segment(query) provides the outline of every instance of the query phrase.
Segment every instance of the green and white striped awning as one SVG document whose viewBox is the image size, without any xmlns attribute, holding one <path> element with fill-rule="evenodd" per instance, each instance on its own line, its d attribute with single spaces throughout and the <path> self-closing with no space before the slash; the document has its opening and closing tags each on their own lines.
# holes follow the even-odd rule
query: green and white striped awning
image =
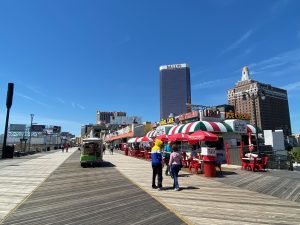
<svg viewBox="0 0 300 225">
<path fill-rule="evenodd" d="M 198 122 L 193 122 L 185 124 L 179 125 L 173 127 L 169 130 L 168 135 L 170 135 L 178 133 L 190 133 L 200 130 L 212 132 L 233 132 L 232 128 L 227 124 L 222 122 L 216 122 L 200 121 L 196 121 Z"/>
<path fill-rule="evenodd" d="M 253 133 L 251 134 L 255 134 L 256 133 L 256 129 L 258 132 L 258 133 L 262 133 L 262 130 L 261 129 L 257 127 L 257 129 L 256 128 L 254 125 L 248 124 L 247 125 L 247 131 Z"/>
</svg>

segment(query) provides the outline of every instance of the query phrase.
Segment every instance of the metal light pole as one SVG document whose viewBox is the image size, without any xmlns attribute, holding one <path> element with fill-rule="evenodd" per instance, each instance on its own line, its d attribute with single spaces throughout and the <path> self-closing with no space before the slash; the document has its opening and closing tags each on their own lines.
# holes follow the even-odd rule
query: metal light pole
<svg viewBox="0 0 300 225">
<path fill-rule="evenodd" d="M 259 156 L 260 154 L 259 142 L 258 135 L 258 129 L 257 122 L 256 105 L 255 100 L 260 97 L 261 97 L 262 100 L 265 100 L 265 96 L 263 91 L 259 90 L 257 93 L 257 95 L 252 94 L 251 96 L 248 92 L 242 92 L 243 96 L 243 100 L 244 100 L 248 99 L 246 98 L 246 94 L 250 100 L 251 98 L 252 104 L 252 105 L 254 112 L 254 117 L 255 127 L 256 131 L 255 134 L 257 145 L 257 151 Z"/>
<path fill-rule="evenodd" d="M 8 83 L 7 97 L 6 102 L 7 111 L 6 118 L 4 134 L 2 150 L 2 158 L 6 158 L 7 156 L 7 145 L 6 147 L 7 137 L 8 125 L 9 119 L 10 109 L 12 105 L 13 97 L 14 87 L 14 83 Z"/>
<path fill-rule="evenodd" d="M 34 119 L 34 114 L 30 114 L 31 119 L 30 130 L 29 142 L 28 147 L 28 148 L 30 152 L 31 145 L 31 141 L 32 129 L 33 117 Z"/>
</svg>

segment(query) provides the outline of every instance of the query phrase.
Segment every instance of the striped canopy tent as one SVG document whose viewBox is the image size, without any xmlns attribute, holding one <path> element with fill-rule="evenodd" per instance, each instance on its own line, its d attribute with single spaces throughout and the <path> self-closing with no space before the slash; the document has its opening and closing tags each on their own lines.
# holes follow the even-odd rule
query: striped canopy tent
<svg viewBox="0 0 300 225">
<path fill-rule="evenodd" d="M 200 121 L 196 121 L 198 122 L 193 122 L 185 124 L 172 127 L 169 132 L 168 135 L 170 135 L 178 133 L 190 133 L 200 130 L 212 132 L 233 132 L 232 128 L 227 124 L 222 122 L 216 122 Z"/>
<path fill-rule="evenodd" d="M 152 138 L 156 137 L 156 130 L 152 130 L 146 133 L 148 134 L 144 135 L 150 138 Z"/>
<path fill-rule="evenodd" d="M 127 143 L 131 143 L 138 142 L 138 139 L 141 137 L 133 137 L 135 138 L 130 138 L 127 142 Z"/>
<path fill-rule="evenodd" d="M 253 126 L 255 125 L 247 124 L 247 132 L 250 133 L 255 134 L 257 129 L 258 133 L 262 133 L 262 130 L 260 128 Z"/>
<path fill-rule="evenodd" d="M 139 138 L 135 141 L 138 142 L 153 142 L 153 139 L 150 138 L 146 136 L 144 136 Z"/>
</svg>

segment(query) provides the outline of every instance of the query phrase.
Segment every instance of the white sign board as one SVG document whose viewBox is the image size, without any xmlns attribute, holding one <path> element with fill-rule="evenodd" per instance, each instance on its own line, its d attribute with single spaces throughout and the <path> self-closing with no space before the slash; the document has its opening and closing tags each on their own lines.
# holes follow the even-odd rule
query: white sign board
<svg viewBox="0 0 300 225">
<path fill-rule="evenodd" d="M 214 148 L 202 147 L 201 150 L 201 155 L 210 156 L 216 156 L 216 149 Z"/>
<path fill-rule="evenodd" d="M 242 120 L 239 120 L 233 119 L 231 120 L 225 120 L 224 122 L 228 124 L 233 130 L 233 132 L 237 133 L 246 134 L 247 132 L 247 125 L 246 121 Z"/>
</svg>

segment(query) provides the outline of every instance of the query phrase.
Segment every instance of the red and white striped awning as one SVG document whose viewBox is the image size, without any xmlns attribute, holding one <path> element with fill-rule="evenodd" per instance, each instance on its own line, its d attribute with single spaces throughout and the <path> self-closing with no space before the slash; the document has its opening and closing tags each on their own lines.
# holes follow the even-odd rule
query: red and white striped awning
<svg viewBox="0 0 300 225">
<path fill-rule="evenodd" d="M 153 139 L 150 138 L 146 136 L 144 136 L 139 138 L 135 141 L 138 142 L 153 142 Z"/>
<path fill-rule="evenodd" d="M 172 127 L 168 134 L 169 135 L 175 134 L 178 133 L 189 133 L 194 132 L 198 130 L 200 130 L 212 132 L 233 132 L 232 128 L 227 124 L 222 122 L 216 122 L 200 121 L 196 121 L 198 122 L 193 122 L 185 124 Z"/>
<path fill-rule="evenodd" d="M 168 135 L 173 135 L 178 133 L 182 133 L 178 131 L 182 129 L 181 128 L 185 125 L 183 124 L 175 126 L 174 126 L 169 130 Z"/>
<path fill-rule="evenodd" d="M 150 138 L 156 137 L 156 130 L 152 130 L 148 132 L 147 132 L 146 136 Z"/>
<path fill-rule="evenodd" d="M 135 138 L 131 138 L 126 142 L 129 143 L 133 143 L 137 142 L 137 140 L 141 137 L 133 137 Z"/>
<path fill-rule="evenodd" d="M 262 132 L 258 127 L 256 130 L 256 127 L 250 124 L 247 124 L 247 132 L 251 132 L 253 134 L 257 133 L 256 132 L 257 129 L 258 131 L 258 133 L 262 133 Z"/>
</svg>

